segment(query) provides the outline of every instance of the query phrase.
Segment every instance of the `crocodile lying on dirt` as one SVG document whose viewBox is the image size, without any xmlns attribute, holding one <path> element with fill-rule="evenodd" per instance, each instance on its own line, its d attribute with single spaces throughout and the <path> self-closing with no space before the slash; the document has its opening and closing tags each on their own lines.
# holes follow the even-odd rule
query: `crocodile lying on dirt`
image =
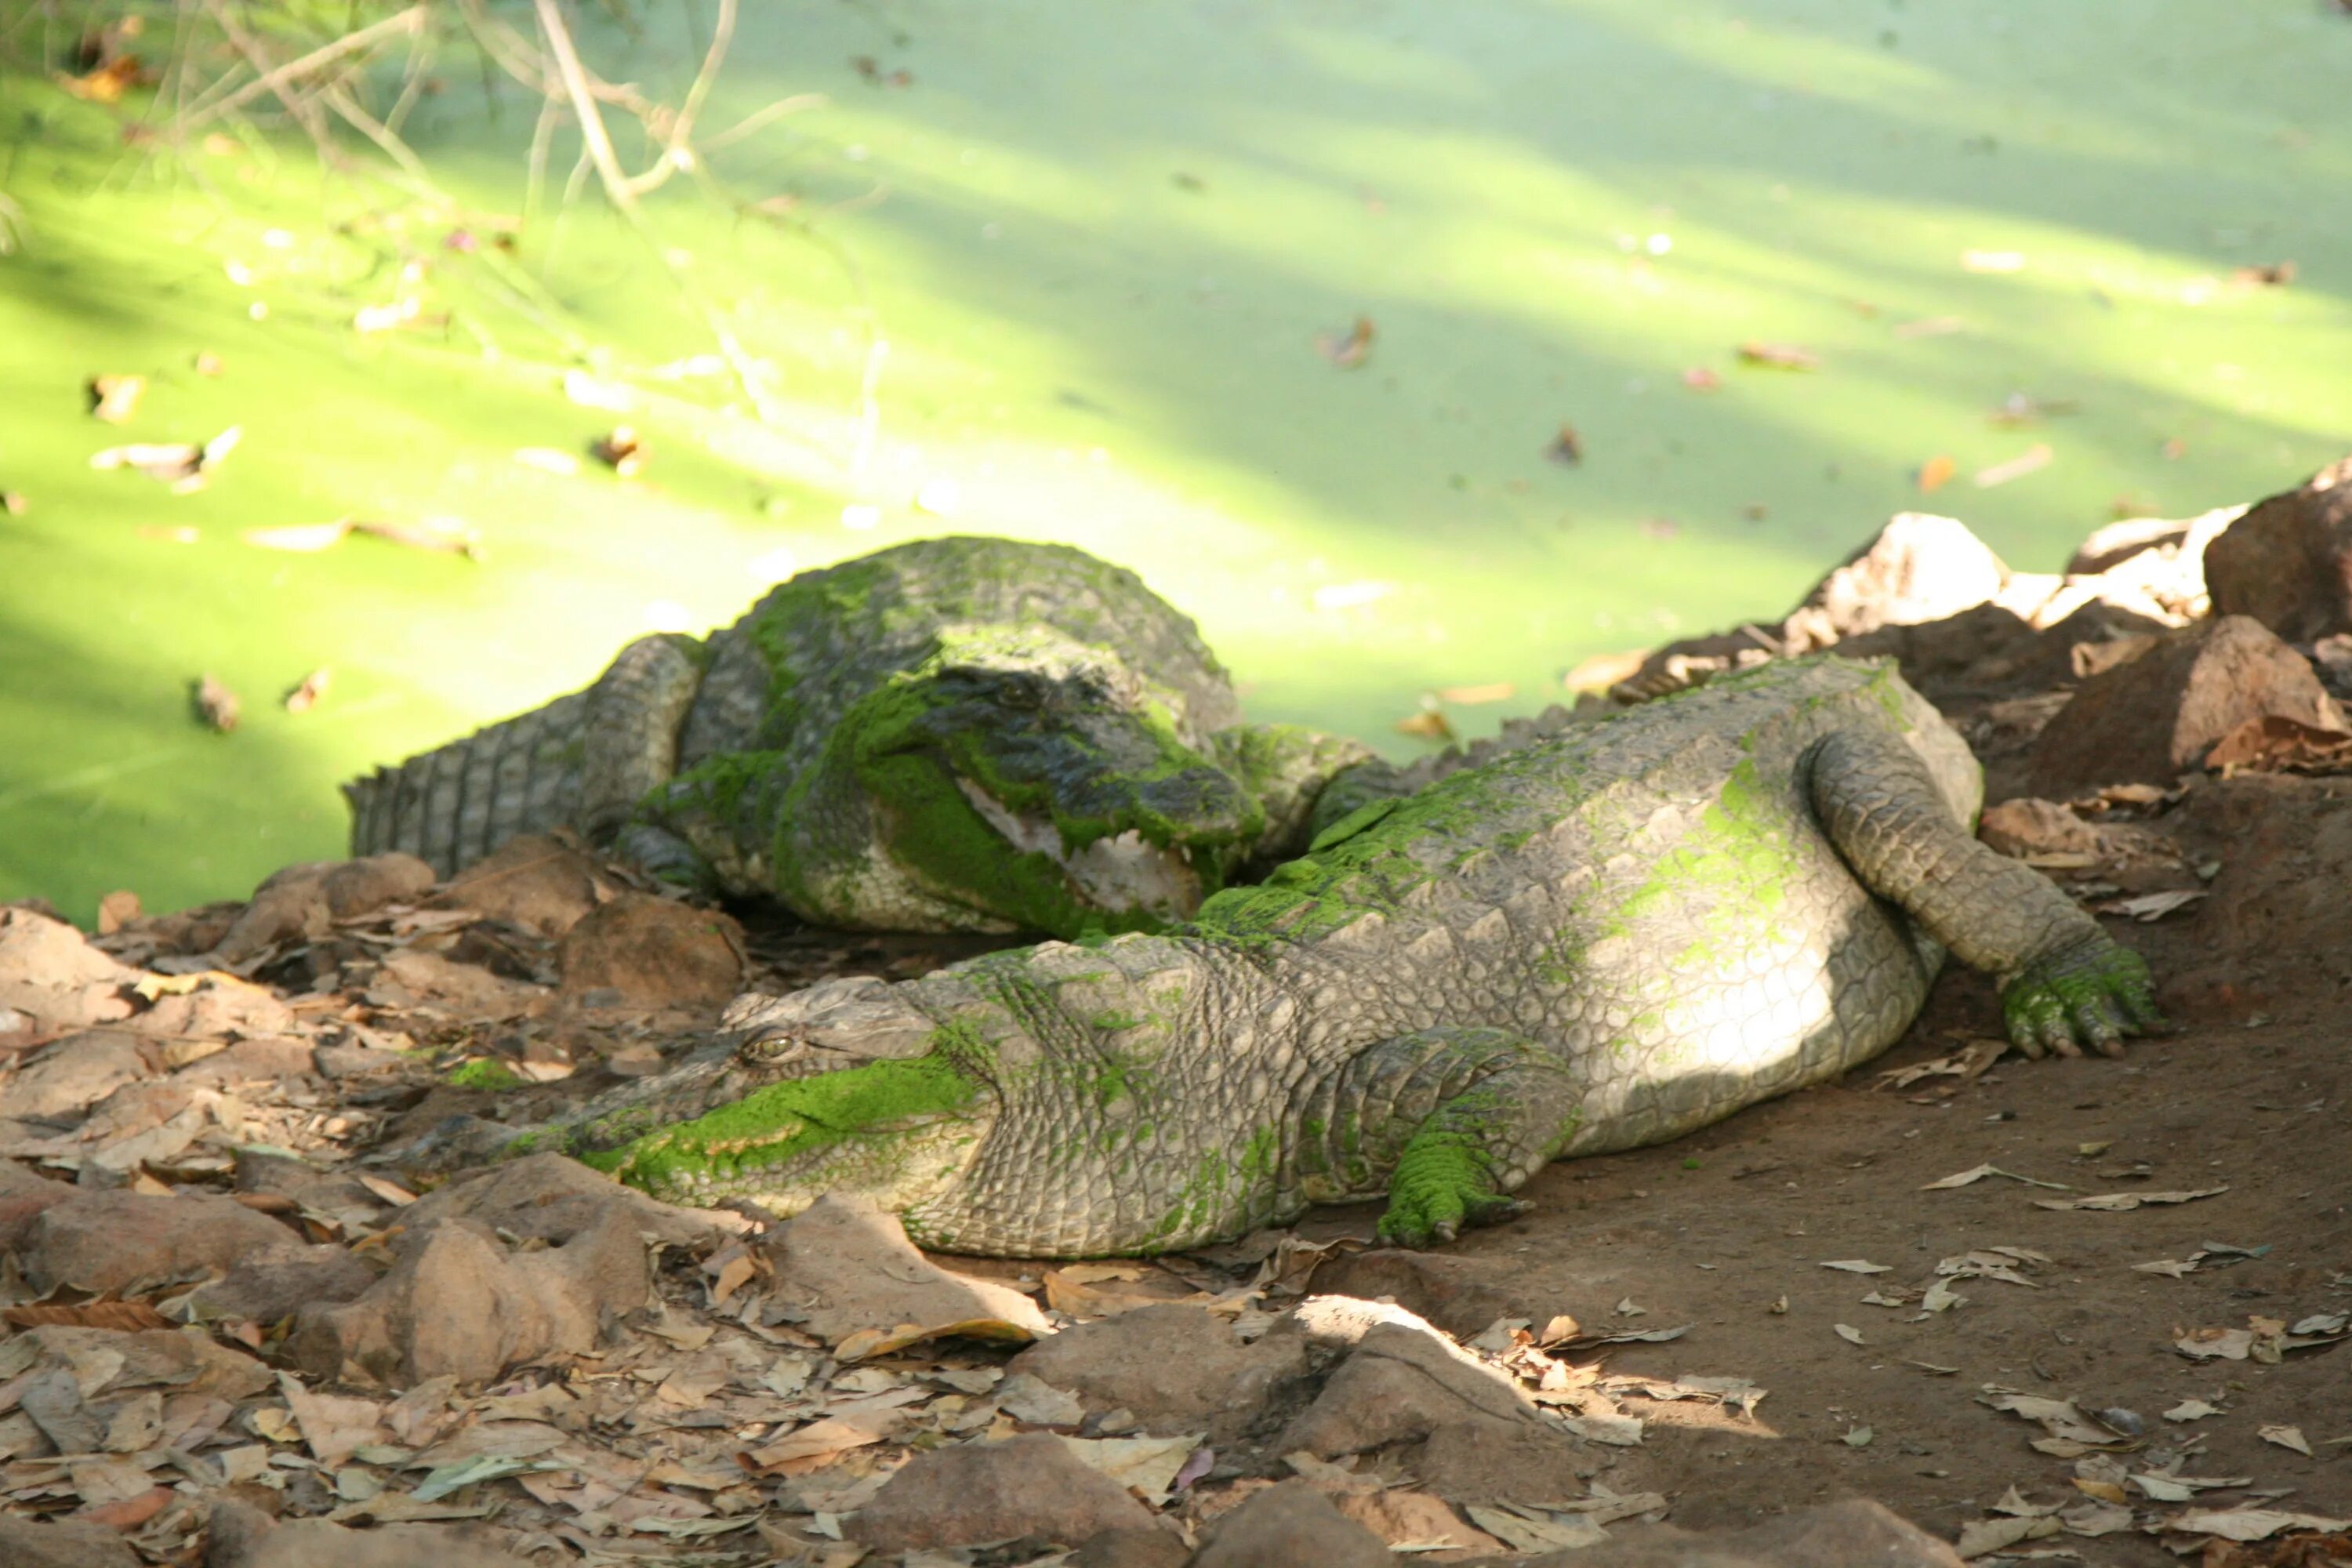
<svg viewBox="0 0 2352 1568">
<path fill-rule="evenodd" d="M 1511 1194 L 1548 1160 L 1664 1141 L 1866 1060 L 1900 1037 L 1917 1012 L 1946 951 L 2000 977 L 2010 1031 L 2028 1052 L 2105 1050 L 2157 1021 L 2147 969 L 2040 874 L 1971 837 L 1980 775 L 1965 742 L 1890 668 L 1825 658 L 1780 663 L 1529 742 L 1349 815 L 1262 885 L 1218 893 L 1182 931 L 992 952 L 908 983 L 833 980 L 786 997 L 746 996 L 730 1011 L 736 1038 L 503 1146 L 563 1150 L 666 1199 L 705 1205 L 740 1198 L 788 1215 L 831 1189 L 859 1193 L 896 1211 L 923 1245 L 972 1253 L 1050 1257 L 1177 1250 L 1291 1219 L 1310 1204 L 1390 1194 L 1382 1235 L 1415 1246 L 1513 1210 Z"/>
<path fill-rule="evenodd" d="M 568 826 L 658 874 L 716 892 L 771 895 L 817 924 L 904 931 L 1136 931 L 1181 920 L 1250 862 L 1270 864 L 1303 848 L 1324 783 L 1372 754 L 1362 745 L 1286 726 L 1243 725 L 1228 679 L 1190 621 L 1126 572 L 1070 547 L 978 537 L 914 542 L 792 579 L 772 589 L 740 621 L 703 639 L 663 634 L 633 642 L 591 688 L 349 784 L 354 855 L 408 850 L 446 876 L 520 835 Z"/>
</svg>

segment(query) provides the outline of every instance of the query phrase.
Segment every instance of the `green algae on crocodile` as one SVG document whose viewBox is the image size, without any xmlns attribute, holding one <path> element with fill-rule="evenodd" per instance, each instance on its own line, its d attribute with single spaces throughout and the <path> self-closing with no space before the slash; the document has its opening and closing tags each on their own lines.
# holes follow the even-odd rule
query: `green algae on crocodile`
<svg viewBox="0 0 2352 1568">
<path fill-rule="evenodd" d="M 1664 1140 L 1867 1060 L 1907 1028 L 1947 952 L 2000 976 L 2014 1031 L 2029 1050 L 2109 1050 L 2155 1019 L 2146 967 L 2039 874 L 1969 837 L 1980 776 L 1961 739 L 1888 668 L 1827 658 L 1791 661 L 1444 769 L 1411 796 L 1355 813 L 1261 888 L 1226 889 L 1185 929 L 993 952 L 911 982 L 833 981 L 785 997 L 742 997 L 726 1020 L 736 1037 L 535 1135 L 678 1202 L 748 1201 L 789 1215 L 830 1189 L 859 1192 L 892 1206 L 927 1246 L 1046 1257 L 1178 1250 L 1294 1217 L 1310 1204 L 1389 1194 L 1383 1235 L 1418 1245 L 1504 1213 L 1545 1161 Z M 825 1105 L 874 1104 L 872 1121 L 850 1127 Z"/>
<path fill-rule="evenodd" d="M 720 893 L 773 896 L 813 922 L 893 930 L 1043 931 L 1064 936 L 1166 927 L 1251 865 L 1276 860 L 1303 844 L 1325 784 L 1370 759 L 1365 747 L 1289 727 L 1243 724 L 1225 673 L 1186 619 L 1129 574 L 1069 547 L 951 537 L 900 546 L 778 584 L 737 624 L 701 640 L 667 634 L 631 643 L 593 687 L 351 784 L 355 853 L 405 848 L 447 873 L 522 833 L 569 826 L 658 874 Z"/>
</svg>

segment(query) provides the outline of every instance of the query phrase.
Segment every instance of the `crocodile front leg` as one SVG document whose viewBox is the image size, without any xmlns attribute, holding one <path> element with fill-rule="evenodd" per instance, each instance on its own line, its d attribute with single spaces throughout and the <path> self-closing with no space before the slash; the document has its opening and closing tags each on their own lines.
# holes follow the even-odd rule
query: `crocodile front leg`
<svg viewBox="0 0 2352 1568">
<path fill-rule="evenodd" d="M 2029 1055 L 2079 1055 L 2083 1043 L 2119 1057 L 2123 1037 L 2161 1024 L 2147 968 L 2139 955 L 2112 942 L 2095 921 L 2040 873 L 1986 847 L 1959 826 L 1918 757 L 1898 737 L 1859 731 L 1839 731 L 1818 742 L 1806 760 L 1807 782 L 1817 819 L 1856 876 L 1874 892 L 1901 906 L 1963 963 L 2000 976 L 2005 1019 L 2012 1041 Z"/>
<path fill-rule="evenodd" d="M 1360 1053 L 1311 1103 L 1302 1129 L 1302 1192 L 1318 1202 L 1387 1190 L 1391 1204 L 1378 1228 L 1381 1241 L 1410 1247 L 1453 1240 L 1462 1227 L 1506 1219 L 1527 1206 L 1509 1196 L 1566 1143 L 1582 1121 L 1583 1088 L 1549 1055 L 1523 1037 L 1500 1029 L 1442 1026 L 1391 1037 Z"/>
</svg>

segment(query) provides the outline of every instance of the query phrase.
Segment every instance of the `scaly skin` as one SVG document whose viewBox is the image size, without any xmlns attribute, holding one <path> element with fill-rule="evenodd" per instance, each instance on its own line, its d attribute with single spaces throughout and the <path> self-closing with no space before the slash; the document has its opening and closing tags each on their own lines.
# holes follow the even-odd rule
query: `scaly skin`
<svg viewBox="0 0 2352 1568">
<path fill-rule="evenodd" d="M 772 894 L 811 922 L 888 930 L 1083 931 L 1157 929 L 1183 918 L 1244 868 L 1297 852 L 1325 783 L 1371 755 L 1363 746 L 1286 727 L 1242 725 L 1227 677 L 1186 619 L 1125 571 L 1065 546 L 954 537 L 908 544 L 790 580 L 708 641 L 664 635 L 632 643 L 592 688 L 350 784 L 355 855 L 406 849 L 447 875 L 518 835 L 567 826 L 666 877 L 735 895 Z"/>
<path fill-rule="evenodd" d="M 978 1253 L 1053 1257 L 1171 1250 L 1237 1236 L 1320 1202 L 1390 1194 L 1384 1236 L 1420 1245 L 1510 1210 L 1515 1191 L 1549 1159 L 1661 1142 L 1868 1060 L 1910 1025 L 1947 951 L 2000 976 L 2021 1044 L 2107 1048 L 2155 1019 L 2146 968 L 2035 871 L 1991 853 L 1970 836 L 1981 784 L 1966 745 L 1889 668 L 1829 658 L 1775 663 L 1589 726 L 1571 727 L 1351 813 L 1261 886 L 1223 891 L 1180 932 L 997 952 L 909 983 L 831 982 L 786 998 L 745 997 L 732 1012 L 744 1045 L 717 1049 L 525 1140 L 571 1151 L 663 1197 L 700 1204 L 739 1197 L 789 1215 L 830 1189 L 857 1190 L 897 1210 L 923 1244 Z"/>
</svg>

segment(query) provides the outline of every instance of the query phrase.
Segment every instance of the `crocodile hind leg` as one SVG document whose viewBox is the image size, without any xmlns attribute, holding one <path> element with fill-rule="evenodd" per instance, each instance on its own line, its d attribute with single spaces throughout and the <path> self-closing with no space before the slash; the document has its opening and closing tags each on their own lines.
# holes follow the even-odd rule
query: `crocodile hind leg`
<svg viewBox="0 0 2352 1568">
<path fill-rule="evenodd" d="M 1441 1026 L 1391 1037 L 1363 1050 L 1318 1094 L 1304 1124 L 1300 1165 L 1303 1194 L 1318 1202 L 1386 1189 L 1391 1202 L 1378 1229 L 1382 1241 L 1410 1247 L 1453 1240 L 1461 1228 L 1507 1218 L 1527 1205 L 1509 1196 L 1568 1142 L 1581 1122 L 1584 1089 L 1546 1051 L 1523 1037 L 1501 1029 Z"/>
<path fill-rule="evenodd" d="M 1806 760 L 1806 781 L 1816 816 L 1843 858 L 1870 890 L 1903 908 L 1962 962 L 2000 977 L 2005 1020 L 2012 1041 L 2029 1055 L 2077 1055 L 2084 1043 L 2109 1056 L 2121 1055 L 2123 1037 L 2161 1023 L 2147 967 L 2138 954 L 2120 946 L 2043 875 L 1984 846 L 1960 826 L 1915 752 L 1893 734 L 1840 730 L 1817 743 Z"/>
</svg>

